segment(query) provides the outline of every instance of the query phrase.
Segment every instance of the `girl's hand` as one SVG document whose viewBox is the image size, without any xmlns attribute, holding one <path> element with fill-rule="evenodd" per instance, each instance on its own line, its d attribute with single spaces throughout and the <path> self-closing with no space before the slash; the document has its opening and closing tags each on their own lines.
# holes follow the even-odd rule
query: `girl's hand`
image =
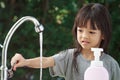
<svg viewBox="0 0 120 80">
<path fill-rule="evenodd" d="M 11 62 L 11 66 L 12 66 L 14 71 L 19 67 L 24 67 L 26 63 L 26 60 L 21 54 L 17 53 L 12 57 Z"/>
</svg>

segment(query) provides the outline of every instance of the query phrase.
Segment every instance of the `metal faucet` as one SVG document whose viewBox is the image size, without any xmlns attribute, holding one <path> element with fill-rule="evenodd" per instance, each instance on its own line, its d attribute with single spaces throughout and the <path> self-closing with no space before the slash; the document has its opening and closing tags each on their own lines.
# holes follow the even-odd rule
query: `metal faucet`
<svg viewBox="0 0 120 80">
<path fill-rule="evenodd" d="M 13 34 L 22 23 L 26 21 L 30 21 L 34 23 L 35 27 L 35 30 L 38 34 L 39 32 L 40 38 L 40 57 L 42 57 L 42 41 L 43 37 L 42 39 L 42 33 L 44 29 L 44 27 L 40 24 L 36 18 L 30 16 L 27 16 L 23 17 L 16 22 L 11 28 L 8 33 L 4 41 L 3 45 L 0 44 L 0 46 L 2 49 L 2 64 L 0 68 L 1 70 L 1 80 L 7 80 L 8 78 L 8 76 L 10 76 L 8 73 L 9 70 L 8 69 L 6 63 L 7 65 L 7 51 L 9 43 Z M 41 73 L 40 77 L 40 80 L 41 80 L 42 76 L 41 78 L 42 74 L 42 68 L 39 69 L 41 69 L 40 72 L 41 70 L 40 75 Z M 42 67 L 42 64 L 40 64 L 40 67 Z"/>
</svg>

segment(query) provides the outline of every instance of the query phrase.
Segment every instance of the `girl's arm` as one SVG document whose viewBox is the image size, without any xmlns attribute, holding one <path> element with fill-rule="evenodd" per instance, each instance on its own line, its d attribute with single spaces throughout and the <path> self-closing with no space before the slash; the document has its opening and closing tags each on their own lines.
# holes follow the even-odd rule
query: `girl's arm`
<svg viewBox="0 0 120 80">
<path fill-rule="evenodd" d="M 23 66 L 34 68 L 40 68 L 40 62 L 41 64 L 40 60 L 40 57 L 33 58 L 29 59 L 25 59 L 22 55 L 17 53 L 18 54 L 14 54 L 16 55 L 12 57 L 11 62 L 12 67 L 13 65 L 13 70 L 17 70 L 15 69 L 19 67 L 25 67 Z M 54 66 L 54 61 L 53 57 L 42 57 L 42 68 L 46 68 Z"/>
</svg>

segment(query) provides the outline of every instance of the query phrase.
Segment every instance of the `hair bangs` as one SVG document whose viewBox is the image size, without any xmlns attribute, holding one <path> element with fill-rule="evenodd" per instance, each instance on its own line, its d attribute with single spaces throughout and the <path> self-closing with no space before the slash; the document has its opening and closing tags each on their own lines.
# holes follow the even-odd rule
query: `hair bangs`
<svg viewBox="0 0 120 80">
<path fill-rule="evenodd" d="M 78 20 L 78 27 L 84 28 L 83 27 L 87 28 L 88 26 L 87 25 L 90 20 L 90 28 L 94 30 L 98 29 L 100 28 L 98 28 L 96 23 L 97 23 L 95 20 L 95 16 L 88 14 L 84 14 L 80 16 L 79 15 L 77 22 Z"/>
</svg>

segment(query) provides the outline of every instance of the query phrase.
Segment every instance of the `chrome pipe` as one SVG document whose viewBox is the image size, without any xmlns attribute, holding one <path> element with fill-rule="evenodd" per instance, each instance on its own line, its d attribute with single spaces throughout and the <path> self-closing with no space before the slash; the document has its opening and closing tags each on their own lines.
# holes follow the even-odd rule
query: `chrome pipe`
<svg viewBox="0 0 120 80">
<path fill-rule="evenodd" d="M 24 17 L 23 17 L 16 22 L 11 28 L 8 33 L 4 41 L 3 45 L 0 45 L 2 49 L 2 63 L 0 68 L 1 70 L 1 80 L 7 80 L 8 74 L 7 73 L 8 69 L 6 63 L 7 65 L 7 54 L 8 46 L 12 36 L 19 26 L 26 21 L 30 21 L 34 23 L 35 27 L 35 31 L 40 34 L 41 37 L 42 35 L 42 31 L 43 33 L 44 28 L 38 21 L 36 18 L 30 16 L 26 16 Z M 40 43 L 40 57 L 42 57 L 42 43 Z M 42 39 L 40 39 L 41 41 L 39 42 L 42 42 Z M 41 65 L 40 65 L 41 67 L 43 66 Z"/>
</svg>

